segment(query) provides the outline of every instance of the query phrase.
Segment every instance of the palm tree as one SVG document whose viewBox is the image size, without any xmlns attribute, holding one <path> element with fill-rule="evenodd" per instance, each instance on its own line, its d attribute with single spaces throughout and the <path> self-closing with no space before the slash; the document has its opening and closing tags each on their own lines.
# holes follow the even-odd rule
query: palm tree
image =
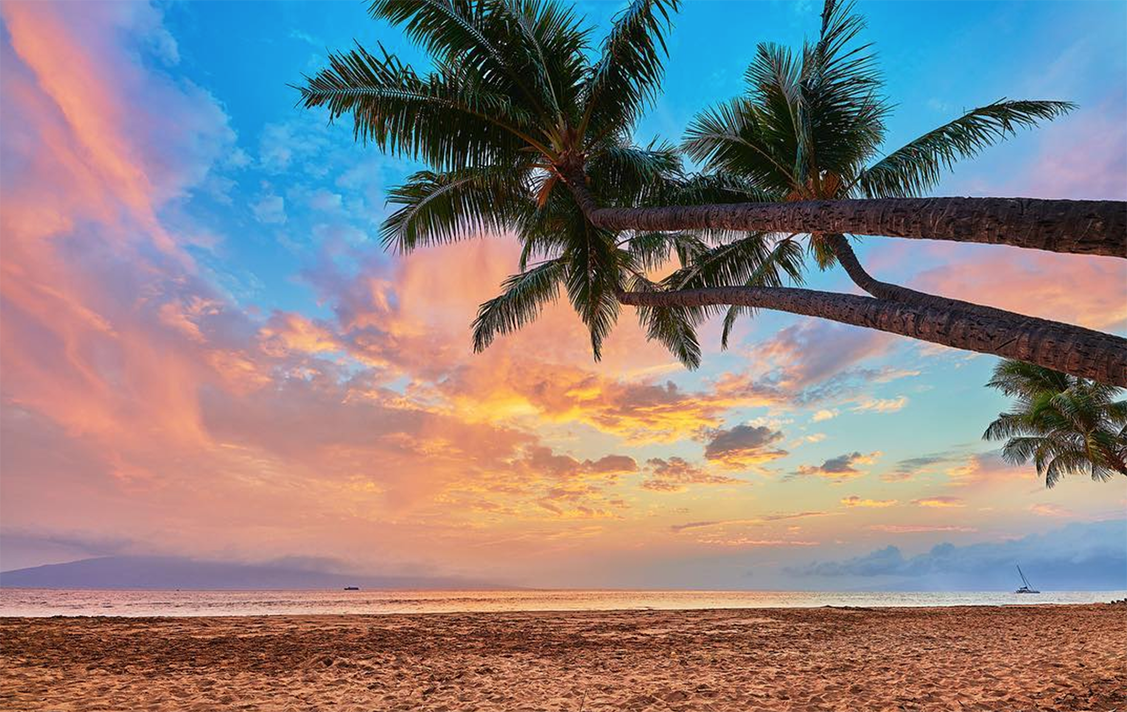
<svg viewBox="0 0 1127 712">
<path fill-rule="evenodd" d="M 836 320 L 966 349 L 1027 360 L 1106 380 L 1127 382 L 1127 340 L 1077 327 L 993 310 L 970 312 L 946 302 L 927 303 L 834 294 L 781 286 L 802 280 L 801 247 L 788 229 L 767 220 L 770 230 L 748 232 L 721 220 L 691 226 L 692 230 L 646 229 L 646 221 L 671 205 L 690 204 L 718 214 L 770 212 L 777 194 L 740 175 L 686 175 L 675 150 L 667 144 L 633 145 L 629 135 L 661 81 L 665 34 L 678 0 L 635 0 L 619 17 L 592 60 L 589 32 L 570 11 L 549 0 L 373 0 L 370 15 L 400 25 L 432 55 L 434 69 L 423 76 L 385 51 L 373 55 L 362 48 L 331 56 L 329 66 L 299 87 L 306 107 L 328 107 L 331 117 L 352 114 L 358 140 L 373 140 L 381 149 L 423 160 L 431 166 L 390 194 L 398 209 L 384 225 L 384 244 L 404 251 L 493 231 L 514 232 L 524 245 L 520 273 L 506 281 L 502 295 L 482 305 L 473 333 L 476 349 L 534 319 L 563 289 L 590 331 L 595 356 L 618 316 L 620 304 L 635 305 L 649 335 L 664 342 L 686 365 L 696 366 L 701 355 L 694 328 L 722 305 L 772 309 Z M 673 255 L 681 265 L 668 280 L 654 284 L 646 276 Z M 807 216 L 820 235 L 850 226 L 827 212 L 825 222 Z M 614 227 L 598 215 L 633 215 L 633 222 Z M 1089 235 L 1105 228 L 1101 218 L 1088 221 Z"/>
<path fill-rule="evenodd" d="M 514 232 L 524 245 L 519 272 L 504 283 L 504 293 L 482 305 L 474 326 L 474 348 L 483 350 L 493 339 L 530 321 L 563 290 L 588 328 L 595 357 L 619 314 L 619 299 L 628 282 L 676 256 L 683 263 L 708 268 L 696 258 L 709 252 L 708 231 L 685 234 L 632 232 L 624 237 L 591 224 L 560 178 L 579 170 L 598 186 L 598 199 L 605 205 L 659 205 L 680 199 L 698 202 L 726 199 L 726 187 L 718 182 L 690 178 L 682 172 L 679 154 L 671 144 L 634 145 L 629 140 L 635 123 L 658 88 L 670 15 L 679 0 L 637 0 L 616 21 L 593 62 L 590 57 L 590 32 L 570 10 L 557 3 L 526 0 L 374 0 L 370 15 L 400 25 L 433 56 L 435 69 L 422 77 L 389 53 L 372 54 L 361 47 L 330 57 L 330 66 L 299 87 L 306 107 L 327 106 L 333 118 L 351 112 L 358 140 L 373 140 L 380 148 L 424 160 L 432 169 L 417 173 L 389 196 L 398 207 L 383 225 L 384 245 L 400 251 L 462 239 L 487 231 Z M 778 285 L 786 274 L 799 278 L 791 244 L 775 250 L 767 236 L 756 236 L 729 250 L 725 265 L 742 282 L 755 276 L 755 284 Z M 650 335 L 667 343 L 685 363 L 697 364 L 700 352 L 690 325 L 667 318 L 668 310 L 642 308 L 640 312 Z"/>
<path fill-rule="evenodd" d="M 983 437 L 990 441 L 1007 440 L 1002 449 L 1002 457 L 1011 464 L 1021 465 L 1033 459 L 1039 476 L 1044 476 L 1047 487 L 1052 487 L 1063 475 L 1088 473 L 1095 480 L 1108 480 L 1116 473 L 1127 475 L 1127 400 L 1115 400 L 1121 389 L 1018 361 L 1003 361 L 995 367 L 989 386 L 1017 399 L 1011 412 L 1003 413 L 990 424 Z"/>
<path fill-rule="evenodd" d="M 897 198 L 920 195 L 935 187 L 948 167 L 1023 128 L 1054 118 L 1075 108 L 1071 103 L 1054 101 L 999 101 L 973 110 L 875 161 L 881 152 L 889 106 L 881 92 L 881 79 L 868 45 L 853 46 L 864 24 L 860 17 L 850 12 L 851 5 L 826 0 L 819 39 L 796 56 L 790 49 L 774 44 L 760 44 L 746 75 L 748 94 L 699 115 L 688 129 L 684 147 L 689 156 L 701 162 L 707 170 L 755 187 L 775 202 L 843 200 L 854 197 Z M 879 281 L 864 271 L 846 236 L 839 232 L 812 232 L 807 246 L 823 269 L 838 261 L 861 289 L 881 299 L 964 311 L 992 318 L 1010 318 L 1008 312 L 923 293 Z M 725 318 L 722 342 L 726 345 L 730 330 L 742 307 L 732 307 Z"/>
</svg>

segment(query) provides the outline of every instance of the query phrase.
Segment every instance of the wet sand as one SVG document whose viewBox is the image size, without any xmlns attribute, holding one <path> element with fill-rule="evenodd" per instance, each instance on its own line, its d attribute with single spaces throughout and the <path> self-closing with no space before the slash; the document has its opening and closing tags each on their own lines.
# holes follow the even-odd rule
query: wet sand
<svg viewBox="0 0 1127 712">
<path fill-rule="evenodd" d="M 513 613 L 225 618 L 0 618 L 0 710 L 425 710 L 455 712 L 474 710 L 709 710 L 713 711 L 798 710 L 1127 710 L 1127 606 L 1103 604 L 1076 606 L 973 607 L 917 609 L 786 609 L 564 613 Z"/>
</svg>

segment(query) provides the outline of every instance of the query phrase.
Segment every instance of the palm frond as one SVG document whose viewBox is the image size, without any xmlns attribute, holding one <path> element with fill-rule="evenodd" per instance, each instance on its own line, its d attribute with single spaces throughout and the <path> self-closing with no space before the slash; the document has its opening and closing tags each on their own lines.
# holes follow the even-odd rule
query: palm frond
<svg viewBox="0 0 1127 712">
<path fill-rule="evenodd" d="M 888 105 L 881 96 L 882 80 L 869 44 L 859 44 L 855 41 L 865 25 L 862 17 L 854 13 L 852 3 L 830 3 L 823 16 L 823 26 L 818 42 L 804 48 L 798 106 L 799 137 L 795 173 L 801 184 L 811 184 L 812 195 L 823 198 L 838 197 L 823 184 L 828 174 L 834 183 L 844 186 L 842 179 L 852 180 L 864 162 L 874 155 L 883 138 Z"/>
<path fill-rule="evenodd" d="M 423 159 L 433 166 L 443 168 L 463 168 L 503 161 L 516 161 L 527 147 L 539 145 L 530 128 L 531 116 L 507 97 L 451 74 L 436 73 L 424 79 L 385 50 L 379 58 L 358 45 L 354 51 L 330 54 L 329 65 L 298 87 L 305 108 L 327 107 L 331 121 L 345 114 L 353 114 L 356 139 L 363 141 L 372 140 L 384 151 Z"/>
<path fill-rule="evenodd" d="M 1002 450 L 1003 459 L 1012 464 L 1023 464 L 1032 459 L 1039 475 L 1045 476 L 1047 486 L 1052 487 L 1063 475 L 1089 471 L 1093 479 L 1107 480 L 1116 472 L 1127 474 L 1127 427 L 1123 427 L 1124 402 L 1114 400 L 1120 389 L 1019 361 L 1002 361 L 995 367 L 989 385 L 1016 399 L 1012 412 L 1001 414 L 987 429 L 983 437 L 988 440 L 1006 440 Z"/>
<path fill-rule="evenodd" d="M 499 232 L 518 229 L 522 221 L 528 218 L 534 208 L 529 200 L 521 169 L 516 166 L 492 166 L 481 168 L 470 168 L 441 173 L 422 171 L 411 175 L 404 184 L 388 191 L 388 203 L 401 206 L 383 222 L 381 236 L 384 246 L 402 252 L 408 252 L 418 247 L 449 243 L 488 231 Z"/>
<path fill-rule="evenodd" d="M 761 280 L 760 284 L 752 286 L 777 286 L 783 283 L 783 273 L 792 268 L 801 275 L 801 268 L 792 263 L 794 244 L 778 249 L 771 236 L 761 233 L 750 233 L 741 238 L 713 247 L 696 255 L 689 264 L 666 277 L 662 283 L 665 288 L 677 290 L 728 286 L 745 283 L 751 279 Z"/>
<path fill-rule="evenodd" d="M 622 144 L 608 146 L 589 158 L 586 171 L 591 184 L 605 205 L 616 205 L 633 206 L 646 203 L 648 195 L 665 184 L 677 180 L 681 174 L 681 162 L 679 154 L 671 144 L 654 142 L 644 147 Z"/>
<path fill-rule="evenodd" d="M 565 123 L 576 118 L 573 112 L 586 68 L 584 59 L 589 31 L 582 27 L 573 9 L 553 0 L 495 0 L 490 4 L 491 12 L 506 29 L 502 49 L 515 55 L 507 63 L 514 68 L 524 90 L 534 92 L 535 99 L 560 123 Z"/>
<path fill-rule="evenodd" d="M 1036 428 L 1025 415 L 1016 413 L 1002 413 L 989 425 L 982 438 L 988 441 L 997 441 L 1019 436 L 1027 436 L 1036 432 Z"/>
<path fill-rule="evenodd" d="M 1073 385 L 1073 378 L 1063 373 L 1023 361 L 1013 360 L 1002 360 L 994 367 L 991 379 L 986 385 L 997 390 L 1008 396 L 1021 396 L 1032 398 L 1044 393 L 1054 393 L 1066 390 Z"/>
<path fill-rule="evenodd" d="M 509 277 L 502 285 L 502 294 L 482 304 L 473 325 L 473 347 L 475 352 L 481 352 L 491 344 L 497 336 L 514 332 L 539 316 L 545 305 L 558 299 L 560 284 L 565 276 L 566 264 L 558 259 L 543 263 L 531 269 Z"/>
<path fill-rule="evenodd" d="M 796 286 L 804 283 L 802 248 L 794 239 L 787 238 L 778 242 L 766 257 L 745 280 L 744 286 L 753 287 L 775 287 L 782 286 L 788 280 Z M 739 316 L 755 314 L 753 308 L 741 306 L 733 306 L 727 310 L 722 325 L 721 348 L 727 350 L 731 333 Z"/>
<path fill-rule="evenodd" d="M 593 355 L 596 361 L 601 360 L 602 344 L 616 322 L 620 309 L 617 293 L 620 288 L 619 264 L 613 234 L 596 228 L 583 219 L 581 226 L 573 231 L 571 240 L 565 248 L 563 257 L 568 262 L 565 281 L 570 302 L 589 330 Z"/>
<path fill-rule="evenodd" d="M 717 204 L 751 202 L 781 202 L 785 196 L 761 189 L 745 178 L 728 173 L 695 173 L 676 180 L 664 182 L 656 186 L 651 198 L 654 205 L 666 205 Z"/>
<path fill-rule="evenodd" d="M 1047 487 L 1052 488 L 1059 480 L 1068 475 L 1090 473 L 1093 479 L 1100 480 L 1107 479 L 1106 472 L 1103 468 L 1096 467 L 1087 457 L 1083 450 L 1075 449 L 1056 451 L 1044 468 L 1045 483 Z"/>
<path fill-rule="evenodd" d="M 721 104 L 696 115 L 687 130 L 681 147 L 690 158 L 702 164 L 705 170 L 743 179 L 759 190 L 775 195 L 783 196 L 802 189 L 792 174 L 795 140 L 784 141 L 781 148 L 769 142 L 766 137 L 771 133 L 778 133 L 777 125 L 784 123 L 776 117 L 770 122 L 776 125 L 775 129 L 766 128 L 762 110 L 749 99 L 740 97 Z M 786 152 L 785 146 L 791 147 L 791 154 Z"/>
<path fill-rule="evenodd" d="M 670 28 L 672 14 L 678 10 L 681 0 L 633 0 L 628 7 L 615 18 L 613 27 L 605 41 L 600 58 L 593 68 L 585 89 L 586 109 L 584 119 L 579 128 L 580 133 L 598 137 L 632 128 L 649 101 L 654 98 L 664 71 L 663 60 L 667 53 L 665 35 Z"/>
<path fill-rule="evenodd" d="M 639 323 L 646 329 L 647 338 L 660 342 L 688 369 L 695 369 L 700 365 L 702 352 L 696 333 L 697 327 L 704 317 L 702 310 L 693 308 L 673 306 L 665 307 L 637 307 Z M 661 287 L 637 275 L 631 282 L 630 287 L 632 292 L 651 291 L 658 291 Z"/>
<path fill-rule="evenodd" d="M 709 247 L 692 233 L 683 233 L 651 232 L 633 235 L 624 241 L 626 251 L 630 254 L 635 268 L 647 272 L 659 269 L 675 254 L 682 267 L 686 266 L 697 256 L 707 251 Z"/>
<path fill-rule="evenodd" d="M 462 68 L 463 74 L 479 78 L 494 89 L 512 97 L 520 95 L 543 117 L 550 115 L 544 103 L 543 85 L 530 82 L 531 54 L 517 22 L 506 22 L 505 3 L 488 0 L 371 0 L 368 13 L 373 17 L 402 27 L 407 36 L 422 45 L 441 66 Z"/>
<path fill-rule="evenodd" d="M 999 101 L 974 109 L 957 119 L 929 132 L 890 154 L 863 172 L 857 181 L 861 191 L 868 197 L 900 197 L 921 195 L 937 185 L 945 172 L 961 159 L 974 157 L 983 150 L 1016 134 L 1018 129 L 1035 127 L 1040 121 L 1048 121 L 1064 115 L 1076 108 L 1074 103 L 1058 101 Z"/>
</svg>

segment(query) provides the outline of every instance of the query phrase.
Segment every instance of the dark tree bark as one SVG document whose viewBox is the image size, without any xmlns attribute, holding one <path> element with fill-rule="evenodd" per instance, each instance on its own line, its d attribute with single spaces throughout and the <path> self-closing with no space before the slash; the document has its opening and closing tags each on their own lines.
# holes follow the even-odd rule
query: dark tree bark
<svg viewBox="0 0 1127 712">
<path fill-rule="evenodd" d="M 1118 201 L 1086 201 L 1007 198 L 891 199 L 757 203 L 649 208 L 598 208 L 588 214 L 593 224 L 606 229 L 669 230 L 710 228 L 793 233 L 827 232 L 1004 245 L 1066 253 L 1109 256 L 1127 258 L 1127 203 Z"/>
<path fill-rule="evenodd" d="M 1127 201 L 1048 200 L 1021 198 L 915 198 L 726 204 L 645 208 L 600 208 L 582 180 L 572 170 L 566 181 L 592 225 L 611 230 L 672 231 L 691 229 L 722 229 L 790 233 L 841 233 L 1003 245 L 1065 253 L 1110 256 L 1127 259 Z"/>
<path fill-rule="evenodd" d="M 860 296 L 790 288 L 727 287 L 665 292 L 631 292 L 618 295 L 621 303 L 636 306 L 677 306 L 690 307 L 736 305 L 767 309 L 827 319 L 841 323 L 879 330 L 954 348 L 1025 361 L 1081 377 L 1119 386 L 1127 386 L 1127 339 L 1067 324 L 1018 315 L 996 316 Z"/>
<path fill-rule="evenodd" d="M 863 269 L 843 232 L 995 244 L 1127 258 L 1127 203 L 1112 201 L 1053 201 L 1022 199 L 966 198 L 795 202 L 775 204 L 755 203 L 657 208 L 600 208 L 588 189 L 583 171 L 572 166 L 560 170 L 580 208 L 593 224 L 610 230 L 669 231 L 684 229 L 721 229 L 824 234 L 852 280 L 874 298 L 790 288 L 729 287 L 693 290 L 623 293 L 618 296 L 623 304 L 638 306 L 748 306 L 811 316 L 901 335 L 954 348 L 1025 361 L 1073 375 L 1127 387 L 1127 340 L 1110 334 L 917 291 L 876 280 Z"/>
</svg>

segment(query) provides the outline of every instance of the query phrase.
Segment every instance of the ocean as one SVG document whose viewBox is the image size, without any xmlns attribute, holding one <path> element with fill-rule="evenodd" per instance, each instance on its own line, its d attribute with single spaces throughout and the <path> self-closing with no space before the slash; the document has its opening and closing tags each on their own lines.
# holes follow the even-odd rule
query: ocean
<svg viewBox="0 0 1127 712">
<path fill-rule="evenodd" d="M 918 607 L 980 605 L 1065 604 L 1098 603 L 1127 598 L 1127 591 L 1093 592 L 1047 592 L 1025 596 L 1006 592 L 788 592 L 762 591 L 545 590 L 479 591 L 325 591 L 65 590 L 61 589 L 0 589 L 0 617 L 95 616 L 119 616 L 132 617 L 389 614 L 538 611 L 660 610 L 724 608 L 775 608 L 841 606 L 868 607 Z"/>
</svg>

